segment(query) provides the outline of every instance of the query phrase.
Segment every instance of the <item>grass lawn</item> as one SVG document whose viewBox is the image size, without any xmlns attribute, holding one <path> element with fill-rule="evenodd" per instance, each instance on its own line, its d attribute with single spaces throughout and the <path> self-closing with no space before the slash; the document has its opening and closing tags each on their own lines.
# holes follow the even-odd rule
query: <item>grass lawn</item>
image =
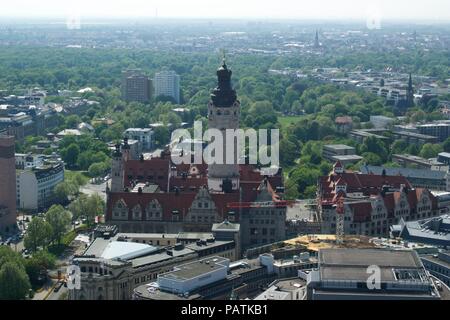
<svg viewBox="0 0 450 320">
<path fill-rule="evenodd" d="M 305 116 L 280 116 L 279 118 L 278 116 L 278 121 L 281 125 L 281 129 L 283 130 L 293 123 L 295 123 Z"/>
<path fill-rule="evenodd" d="M 66 168 L 64 175 L 65 173 L 65 180 L 69 181 L 72 180 L 74 175 L 78 173 L 80 173 L 83 178 L 83 185 L 87 184 L 89 182 L 90 178 L 87 173 L 88 172 L 82 171 L 77 171 L 67 170 Z"/>
</svg>

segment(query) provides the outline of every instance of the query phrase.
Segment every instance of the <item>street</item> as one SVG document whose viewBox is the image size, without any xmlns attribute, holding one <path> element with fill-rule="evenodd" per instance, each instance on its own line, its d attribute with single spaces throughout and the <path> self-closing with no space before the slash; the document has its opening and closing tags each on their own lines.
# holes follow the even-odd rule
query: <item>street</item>
<svg viewBox="0 0 450 320">
<path fill-rule="evenodd" d="M 82 194 L 90 195 L 97 194 L 102 197 L 103 200 L 106 201 L 106 186 L 109 181 L 108 182 L 104 182 L 100 184 L 95 184 L 89 183 L 84 186 L 80 188 L 80 192 L 84 193 Z"/>
</svg>

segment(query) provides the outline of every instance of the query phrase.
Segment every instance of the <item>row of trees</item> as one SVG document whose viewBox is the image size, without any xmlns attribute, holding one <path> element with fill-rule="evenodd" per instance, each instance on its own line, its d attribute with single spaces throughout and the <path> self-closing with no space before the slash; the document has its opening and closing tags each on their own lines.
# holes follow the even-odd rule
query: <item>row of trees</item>
<svg viewBox="0 0 450 320">
<path fill-rule="evenodd" d="M 0 246 L 0 300 L 21 300 L 30 297 L 31 289 L 40 286 L 46 278 L 47 270 L 54 268 L 56 263 L 56 258 L 46 251 L 41 251 L 35 254 L 30 259 L 25 259 L 19 254 L 15 252 L 8 246 Z"/>
<path fill-rule="evenodd" d="M 54 205 L 46 212 L 44 217 L 34 217 L 28 226 L 27 233 L 24 239 L 24 246 L 32 252 L 36 252 L 41 248 L 46 248 L 51 244 L 59 245 L 65 234 L 69 231 L 73 220 L 84 218 L 88 227 L 93 225 L 95 221 L 95 217 L 103 214 L 105 208 L 104 201 L 96 194 L 89 196 L 83 194 L 78 197 L 69 205 L 67 209 L 60 205 Z"/>
<path fill-rule="evenodd" d="M 37 252 L 42 247 L 46 248 L 49 244 L 54 243 L 59 244 L 63 236 L 70 228 L 72 220 L 72 216 L 70 212 L 66 210 L 60 205 L 54 205 L 45 213 L 45 218 L 39 217 L 34 217 L 28 225 L 27 233 L 24 239 L 24 247 L 33 252 Z"/>
</svg>

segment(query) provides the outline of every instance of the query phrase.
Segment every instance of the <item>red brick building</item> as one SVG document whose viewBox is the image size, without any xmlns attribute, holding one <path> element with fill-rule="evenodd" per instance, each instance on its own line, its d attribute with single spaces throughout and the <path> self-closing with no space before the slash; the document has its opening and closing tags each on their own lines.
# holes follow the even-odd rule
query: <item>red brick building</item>
<svg viewBox="0 0 450 320">
<path fill-rule="evenodd" d="M 4 136 L 0 135 L 0 233 L 6 233 L 11 232 L 16 225 L 16 219 L 17 215 L 16 208 L 16 180 L 15 157 L 15 140 L 13 136 Z"/>
<path fill-rule="evenodd" d="M 345 217 L 344 231 L 348 234 L 356 234 L 372 236 L 388 236 L 390 226 L 399 222 L 402 217 L 406 221 L 422 219 L 433 216 L 438 214 L 436 199 L 429 190 L 418 188 L 414 189 L 404 176 L 394 176 L 367 174 L 362 174 L 345 171 L 340 163 L 336 163 L 333 172 L 329 175 L 320 178 L 318 184 L 318 202 L 319 214 L 322 224 L 322 233 L 336 233 L 336 208 L 338 197 L 344 197 Z"/>
</svg>

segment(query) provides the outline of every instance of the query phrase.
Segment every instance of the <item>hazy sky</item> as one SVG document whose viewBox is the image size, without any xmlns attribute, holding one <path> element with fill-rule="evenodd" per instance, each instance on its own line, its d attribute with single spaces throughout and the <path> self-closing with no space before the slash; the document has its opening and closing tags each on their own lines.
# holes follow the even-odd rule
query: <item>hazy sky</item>
<svg viewBox="0 0 450 320">
<path fill-rule="evenodd" d="M 234 18 L 307 18 L 315 19 L 319 18 L 336 19 L 366 19 L 372 16 L 378 16 L 382 19 L 410 19 L 450 21 L 450 0 L 270 0 L 225 0 L 221 1 L 213 0 L 77 0 L 73 1 L 65 0 L 0 0 L 0 16 L 13 17 L 36 16 L 69 16 L 75 14 L 85 17 L 99 16 L 116 17 L 133 16 L 138 17 L 154 17 L 156 14 L 161 17 L 209 18 L 213 17 Z"/>
</svg>

